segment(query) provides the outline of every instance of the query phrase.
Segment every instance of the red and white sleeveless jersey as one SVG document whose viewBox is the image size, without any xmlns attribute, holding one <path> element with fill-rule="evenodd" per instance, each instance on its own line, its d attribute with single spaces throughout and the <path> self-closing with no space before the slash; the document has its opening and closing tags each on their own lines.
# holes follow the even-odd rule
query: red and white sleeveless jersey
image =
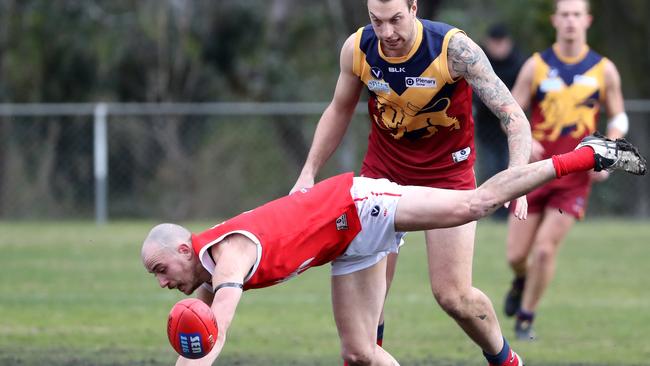
<svg viewBox="0 0 650 366">
<path fill-rule="evenodd" d="M 201 233 L 192 235 L 192 244 L 203 265 L 210 273 L 214 272 L 215 265 L 208 251 L 211 246 L 217 244 L 227 236 L 236 233 L 244 235 L 256 243 L 258 250 L 257 260 L 244 282 L 244 289 L 267 287 L 287 280 L 314 266 L 319 266 L 330 262 L 342 254 L 361 229 L 360 221 L 350 191 L 353 180 L 353 173 L 347 173 L 330 178 L 319 183 L 310 189 L 297 192 L 270 202 L 253 210 L 243 213 L 212 228 Z"/>
</svg>

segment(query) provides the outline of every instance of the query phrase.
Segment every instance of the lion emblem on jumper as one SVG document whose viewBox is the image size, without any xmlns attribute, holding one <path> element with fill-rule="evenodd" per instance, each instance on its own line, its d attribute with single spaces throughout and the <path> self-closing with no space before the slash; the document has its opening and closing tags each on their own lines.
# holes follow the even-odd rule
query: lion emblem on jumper
<svg viewBox="0 0 650 366">
<path fill-rule="evenodd" d="M 595 119 L 594 115 L 598 112 L 598 100 L 593 98 L 581 98 L 570 92 L 568 88 L 565 90 L 553 93 L 558 95 L 552 95 L 540 103 L 541 110 L 544 116 L 544 122 L 536 126 L 534 133 L 536 138 L 545 136 L 545 140 L 554 141 L 563 133 L 567 133 L 566 131 L 572 130 L 571 137 L 576 138 L 595 132 Z"/>
<path fill-rule="evenodd" d="M 435 101 L 428 107 L 424 109 L 409 102 L 405 109 L 393 102 L 379 95 L 374 98 L 374 105 L 371 105 L 371 116 L 373 120 L 380 128 L 390 131 L 391 136 L 396 139 L 400 139 L 404 137 L 408 139 L 413 139 L 428 138 L 432 136 L 441 128 L 448 128 L 451 130 L 456 130 L 460 129 L 460 123 L 458 119 L 447 115 L 447 110 L 451 104 L 449 98 L 441 98 Z"/>
</svg>

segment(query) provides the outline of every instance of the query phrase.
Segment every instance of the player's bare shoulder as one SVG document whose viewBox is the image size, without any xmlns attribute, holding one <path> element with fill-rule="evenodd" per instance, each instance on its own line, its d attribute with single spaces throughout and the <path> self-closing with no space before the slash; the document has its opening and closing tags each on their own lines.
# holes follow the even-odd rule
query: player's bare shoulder
<svg viewBox="0 0 650 366">
<path fill-rule="evenodd" d="M 354 51 L 356 46 L 358 42 L 356 33 L 352 33 L 345 41 L 341 49 L 340 56 L 340 60 L 341 70 L 344 70 L 352 72 L 352 68 L 354 56 Z"/>
<path fill-rule="evenodd" d="M 621 83 L 621 79 L 620 74 L 616 66 L 609 58 L 605 58 L 604 67 L 604 74 L 606 83 L 608 88 L 616 87 L 620 88 Z"/>
<path fill-rule="evenodd" d="M 481 48 L 463 32 L 458 32 L 450 38 L 447 50 L 447 61 L 452 78 L 465 77 L 475 75 L 478 73 L 492 69 L 487 58 Z"/>
<path fill-rule="evenodd" d="M 341 52 L 352 52 L 357 42 L 357 32 L 350 34 L 345 41 L 342 47 Z"/>
<path fill-rule="evenodd" d="M 520 72 L 520 74 L 523 73 L 527 75 L 530 74 L 531 76 L 534 72 L 534 71 L 536 64 L 536 59 L 535 55 L 533 55 L 528 58 L 522 65 Z"/>
<path fill-rule="evenodd" d="M 211 253 L 215 256 L 215 259 L 223 254 L 223 252 L 234 252 L 241 256 L 252 257 L 256 257 L 257 251 L 257 244 L 247 236 L 243 234 L 239 233 L 232 233 L 227 236 L 221 241 L 220 245 L 215 246 L 215 252 Z"/>
<path fill-rule="evenodd" d="M 515 103 L 510 93 L 503 83 L 494 72 L 490 63 L 487 57 L 481 48 L 472 40 L 462 32 L 458 32 L 451 37 L 448 46 L 447 53 L 448 55 L 447 60 L 450 76 L 454 79 L 463 78 L 469 83 L 473 90 L 478 96 L 503 123 L 509 123 L 509 116 L 511 112 L 508 108 L 503 108 Z M 523 113 L 515 111 L 522 115 Z"/>
</svg>

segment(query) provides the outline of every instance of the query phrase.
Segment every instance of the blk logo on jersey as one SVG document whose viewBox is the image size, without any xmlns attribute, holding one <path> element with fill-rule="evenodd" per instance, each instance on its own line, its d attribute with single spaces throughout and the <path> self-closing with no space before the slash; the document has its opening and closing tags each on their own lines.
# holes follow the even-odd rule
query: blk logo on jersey
<svg viewBox="0 0 650 366">
<path fill-rule="evenodd" d="M 346 230 L 348 229 L 347 216 L 346 214 L 342 214 L 336 221 L 336 226 L 337 230 Z"/>
<path fill-rule="evenodd" d="M 405 73 L 405 67 L 390 67 L 388 68 L 389 72 L 394 73 Z"/>
<path fill-rule="evenodd" d="M 381 211 L 380 206 L 376 205 L 372 208 L 371 212 L 371 216 L 376 217 L 379 215 L 380 211 Z"/>
</svg>

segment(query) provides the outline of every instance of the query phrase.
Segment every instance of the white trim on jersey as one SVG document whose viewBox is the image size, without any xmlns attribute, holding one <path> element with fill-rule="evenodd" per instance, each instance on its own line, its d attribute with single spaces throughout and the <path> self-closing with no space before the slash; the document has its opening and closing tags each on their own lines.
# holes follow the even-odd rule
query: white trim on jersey
<svg viewBox="0 0 650 366">
<path fill-rule="evenodd" d="M 215 264 L 207 250 L 214 245 L 219 243 L 226 237 L 233 234 L 240 234 L 245 236 L 255 243 L 257 250 L 257 258 L 254 265 L 249 273 L 244 280 L 244 284 L 254 275 L 260 263 L 262 254 L 262 248 L 261 244 L 259 240 L 255 235 L 250 232 L 242 230 L 236 230 L 225 233 L 218 238 L 208 243 L 202 247 L 199 253 L 199 256 L 201 263 L 205 269 L 209 271 L 210 274 L 214 274 Z"/>
</svg>

